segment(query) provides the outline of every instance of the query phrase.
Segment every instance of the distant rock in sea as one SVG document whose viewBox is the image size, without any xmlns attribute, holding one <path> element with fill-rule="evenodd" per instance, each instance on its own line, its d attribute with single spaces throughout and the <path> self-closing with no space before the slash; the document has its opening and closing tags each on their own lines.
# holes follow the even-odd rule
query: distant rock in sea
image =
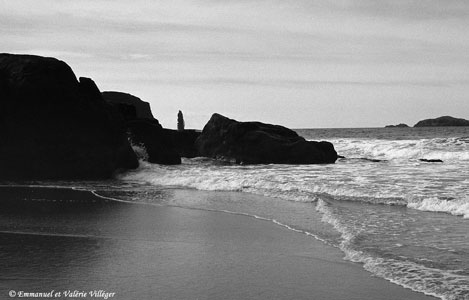
<svg viewBox="0 0 469 300">
<path fill-rule="evenodd" d="M 235 161 L 236 163 L 253 164 L 267 164 L 271 163 L 286 164 L 310 164 L 333 163 L 337 160 L 337 154 L 332 144 L 328 142 L 321 142 L 307 141 L 295 132 L 282 126 L 267 124 L 259 122 L 240 122 L 226 117 L 219 114 L 213 114 L 211 118 L 204 128 L 196 143 L 196 147 L 200 155 L 213 158 L 218 158 Z"/>
<path fill-rule="evenodd" d="M 440 162 L 444 162 L 440 159 L 419 159 L 419 161 L 426 162 L 433 162 L 431 163 Z"/>
<path fill-rule="evenodd" d="M 427 119 L 420 121 L 413 126 L 416 127 L 434 127 L 453 126 L 469 126 L 469 120 L 467 120 L 460 118 L 456 118 L 449 116 L 443 116 L 438 118 L 432 119 Z"/>
<path fill-rule="evenodd" d="M 407 124 L 401 123 L 397 125 L 386 125 L 385 128 L 408 128 L 409 126 Z"/>
<path fill-rule="evenodd" d="M 124 121 L 121 115 L 103 99 L 96 84 L 90 78 L 76 78 L 72 70 L 65 62 L 52 58 L 28 55 L 0 54 L 0 179 L 87 179 L 110 178 L 117 170 L 137 168 L 139 163 L 127 139 Z"/>
</svg>

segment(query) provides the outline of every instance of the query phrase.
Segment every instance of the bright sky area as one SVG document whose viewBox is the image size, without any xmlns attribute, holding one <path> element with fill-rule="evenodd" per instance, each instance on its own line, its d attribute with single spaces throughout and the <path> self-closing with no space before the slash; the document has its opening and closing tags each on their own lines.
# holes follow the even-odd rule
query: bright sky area
<svg viewBox="0 0 469 300">
<path fill-rule="evenodd" d="M 255 120 L 297 128 L 340 127 L 376 127 L 404 122 L 412 125 L 422 119 L 447 115 L 469 119 L 469 0 L 241 0 L 146 0 L 95 0 L 75 1 L 53 0 L 0 0 L 0 52 L 36 54 L 55 57 L 67 62 L 78 76 L 92 77 L 102 91 L 111 90 L 130 93 L 150 103 L 154 115 L 164 127 L 175 128 L 178 110 L 183 110 L 187 128 L 202 128 L 214 111 L 242 121 Z"/>
</svg>

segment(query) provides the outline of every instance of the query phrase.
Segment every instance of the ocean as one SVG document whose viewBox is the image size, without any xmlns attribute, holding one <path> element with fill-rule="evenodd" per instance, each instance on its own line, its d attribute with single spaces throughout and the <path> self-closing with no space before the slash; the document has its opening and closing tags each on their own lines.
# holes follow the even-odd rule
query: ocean
<svg viewBox="0 0 469 300">
<path fill-rule="evenodd" d="M 342 129 L 301 129 L 296 131 L 309 140 L 326 140 L 332 142 L 341 158 L 334 164 L 320 165 L 236 165 L 204 158 L 184 159 L 180 166 L 163 166 L 142 162 L 138 169 L 118 175 L 117 179 L 99 182 L 43 182 L 13 183 L 18 185 L 67 188 L 92 191 L 96 196 L 136 204 L 182 207 L 239 214 L 270 221 L 294 231 L 300 232 L 341 250 L 344 259 L 360 264 L 373 275 L 409 289 L 444 299 L 469 299 L 469 127 L 426 128 L 364 128 Z M 430 162 L 421 160 L 441 160 L 441 162 Z"/>
</svg>

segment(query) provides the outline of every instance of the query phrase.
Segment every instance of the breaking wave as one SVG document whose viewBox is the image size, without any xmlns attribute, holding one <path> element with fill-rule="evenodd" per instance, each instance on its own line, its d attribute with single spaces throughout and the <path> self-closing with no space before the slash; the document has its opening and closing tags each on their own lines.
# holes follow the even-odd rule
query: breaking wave
<svg viewBox="0 0 469 300">
<path fill-rule="evenodd" d="M 408 160 L 431 159 L 439 159 L 445 161 L 469 161 L 469 137 L 452 137 L 450 138 L 440 138 L 412 140 L 394 140 L 372 139 L 350 139 L 346 138 L 331 140 L 335 147 L 338 153 L 348 158 L 365 158 L 385 160 Z"/>
<path fill-rule="evenodd" d="M 409 178 L 386 179 L 385 176 L 393 177 L 394 175 L 377 174 L 375 178 L 361 178 L 351 172 L 344 173 L 340 176 L 325 166 L 298 166 L 276 165 L 257 166 L 219 165 L 211 161 L 185 160 L 182 166 L 163 166 L 141 162 L 140 168 L 120 175 L 120 180 L 163 186 L 183 187 L 209 191 L 238 191 L 279 198 L 290 201 L 305 202 L 315 202 L 320 197 L 331 197 L 337 200 L 361 202 L 376 204 L 397 205 L 423 211 L 439 212 L 469 218 L 469 199 L 465 194 L 465 182 L 460 182 L 449 195 L 443 191 L 435 197 L 436 190 L 441 181 L 439 176 L 433 182 L 434 188 L 431 181 L 426 182 L 426 190 L 418 191 L 414 181 Z"/>
<path fill-rule="evenodd" d="M 338 246 L 345 255 L 344 259 L 363 264 L 367 271 L 401 286 L 446 300 L 468 299 L 464 297 L 469 297 L 469 278 L 463 275 L 457 274 L 459 270 L 445 271 L 435 268 L 430 268 L 402 258 L 399 259 L 391 257 L 376 257 L 362 250 L 359 250 L 354 247 L 355 242 L 360 236 L 361 232 L 354 229 L 350 226 L 345 225 L 326 202 L 320 199 L 317 203 L 316 210 L 322 213 L 322 221 L 331 224 L 341 235 L 342 240 Z"/>
<path fill-rule="evenodd" d="M 435 197 L 416 200 L 411 200 L 408 204 L 407 202 L 407 207 L 423 211 L 438 212 L 442 212 L 451 214 L 457 216 L 461 216 L 466 219 L 469 218 L 469 198 L 457 199 L 451 200 L 439 199 Z"/>
<path fill-rule="evenodd" d="M 120 175 L 119 179 L 132 184 L 145 184 L 153 186 L 180 187 L 211 191 L 236 191 L 278 198 L 288 201 L 285 206 L 276 203 L 264 211 L 258 204 L 235 204 L 234 208 L 242 207 L 241 211 L 251 212 L 249 207 L 253 207 L 255 217 L 270 220 L 289 229 L 311 235 L 336 246 L 344 253 L 345 259 L 362 264 L 364 268 L 375 275 L 407 288 L 446 300 L 469 299 L 469 285 L 465 223 L 469 217 L 469 199 L 468 195 L 469 177 L 469 137 L 447 137 L 443 134 L 436 138 L 421 138 L 413 136 L 409 139 L 383 139 L 379 136 L 336 138 L 330 139 L 339 154 L 347 158 L 330 165 L 261 165 L 245 166 L 226 164 L 208 159 L 185 159 L 180 166 L 160 166 L 142 162 L 139 169 Z M 437 164 L 419 160 L 443 160 Z M 305 215 L 299 216 L 296 209 L 305 210 Z M 273 203 L 266 200 L 261 206 Z M 434 215 L 420 211 L 441 213 Z M 309 220 L 314 215 L 318 221 Z M 215 205 L 217 209 L 225 206 Z M 298 208 L 288 211 L 293 206 Z"/>
</svg>

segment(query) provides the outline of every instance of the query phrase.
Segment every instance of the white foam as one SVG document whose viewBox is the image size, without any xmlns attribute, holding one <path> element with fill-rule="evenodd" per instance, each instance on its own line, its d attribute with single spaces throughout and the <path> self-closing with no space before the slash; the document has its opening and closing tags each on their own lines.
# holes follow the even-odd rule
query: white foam
<svg viewBox="0 0 469 300">
<path fill-rule="evenodd" d="M 378 257 L 374 257 L 366 252 L 354 249 L 353 242 L 359 235 L 359 231 L 355 232 L 343 224 L 335 215 L 331 207 L 324 200 L 318 200 L 316 208 L 322 215 L 322 221 L 330 224 L 341 234 L 342 240 L 338 246 L 345 254 L 345 259 L 362 264 L 366 270 L 376 275 L 389 281 L 409 289 L 446 300 L 469 299 L 469 277 L 457 274 L 459 270 L 445 271 L 439 269 L 426 267 L 409 261 Z"/>
<path fill-rule="evenodd" d="M 341 139 L 331 140 L 337 152 L 346 157 L 353 158 L 365 158 L 387 160 L 407 160 L 430 159 L 440 159 L 444 161 L 469 161 L 469 143 L 463 139 L 459 138 L 437 138 L 433 139 L 407 140 L 360 139 Z"/>
<path fill-rule="evenodd" d="M 137 203 L 134 201 L 130 201 L 114 198 L 109 197 L 105 196 L 103 196 L 99 194 L 94 190 L 89 190 L 92 194 L 99 198 L 112 201 L 124 203 L 133 203 L 131 204 Z"/>
<path fill-rule="evenodd" d="M 149 157 L 146 149 L 144 145 L 142 144 L 139 145 L 131 143 L 132 148 L 135 153 L 136 154 L 138 159 L 142 161 L 148 161 L 148 157 Z"/>
<path fill-rule="evenodd" d="M 447 213 L 465 218 L 469 218 L 469 198 L 467 197 L 462 199 L 448 200 L 444 200 L 433 197 L 419 200 L 411 200 L 407 205 L 407 207 L 423 211 L 438 212 L 442 212 Z"/>
<path fill-rule="evenodd" d="M 390 170 L 378 168 L 354 171 L 353 166 L 335 166 L 331 173 L 322 166 L 233 166 L 217 165 L 209 161 L 200 162 L 186 161 L 180 166 L 162 166 L 141 161 L 139 169 L 119 175 L 119 179 L 140 184 L 144 183 L 153 185 L 183 187 L 212 191 L 239 191 L 279 198 L 290 201 L 303 202 L 315 202 L 320 197 L 333 197 L 338 200 L 347 201 L 357 201 L 376 204 L 401 205 L 418 210 L 448 213 L 456 216 L 469 217 L 469 199 L 463 196 L 467 190 L 463 174 L 456 169 L 447 175 L 446 180 L 440 172 L 429 173 L 427 168 L 414 171 L 416 178 L 396 172 L 396 168 Z M 443 179 L 448 181 L 449 186 L 446 190 L 437 189 Z M 458 198 L 463 200 L 440 200 L 438 199 Z M 360 176 L 355 173 L 367 174 Z"/>
<path fill-rule="evenodd" d="M 258 215 L 239 212 L 237 212 L 226 210 L 211 209 L 205 208 L 196 208 L 183 206 L 171 205 L 169 206 L 179 207 L 187 209 L 201 210 L 205 211 L 220 212 L 236 215 L 246 216 L 248 217 L 252 217 L 259 220 L 272 222 L 275 224 L 295 232 L 304 234 L 322 242 L 329 245 L 333 245 L 330 242 L 313 233 L 303 230 L 294 228 L 275 219 L 268 218 L 259 216 Z"/>
<path fill-rule="evenodd" d="M 205 164 L 189 164 L 177 167 L 154 165 L 142 161 L 139 169 L 119 175 L 119 179 L 140 183 L 145 182 L 153 185 L 187 187 L 200 190 L 233 191 L 246 192 L 285 199 L 290 201 L 305 202 L 315 202 L 318 195 L 327 195 L 345 197 L 358 198 L 366 202 L 396 204 L 405 204 L 400 202 L 403 195 L 389 191 L 369 190 L 367 181 L 357 178 L 355 185 L 344 184 L 349 175 L 344 173 L 344 179 L 338 178 L 329 181 L 329 174 L 320 169 L 315 171 L 314 166 L 304 170 L 294 166 L 289 166 L 291 170 L 286 171 L 276 166 L 269 166 L 268 168 L 256 167 L 224 166 L 213 166 Z M 366 188 L 358 189 L 357 184 Z"/>
<path fill-rule="evenodd" d="M 339 246 L 340 249 L 343 250 L 346 255 L 346 259 L 358 262 L 353 258 L 361 255 L 363 253 L 356 251 L 352 251 L 349 246 L 353 241 L 356 236 L 357 236 L 358 232 L 354 232 L 350 229 L 343 225 L 339 220 L 340 219 L 335 218 L 332 211 L 328 206 L 324 200 L 319 199 L 316 206 L 316 210 L 322 214 L 322 221 L 330 224 L 341 234 L 342 240 Z"/>
</svg>

